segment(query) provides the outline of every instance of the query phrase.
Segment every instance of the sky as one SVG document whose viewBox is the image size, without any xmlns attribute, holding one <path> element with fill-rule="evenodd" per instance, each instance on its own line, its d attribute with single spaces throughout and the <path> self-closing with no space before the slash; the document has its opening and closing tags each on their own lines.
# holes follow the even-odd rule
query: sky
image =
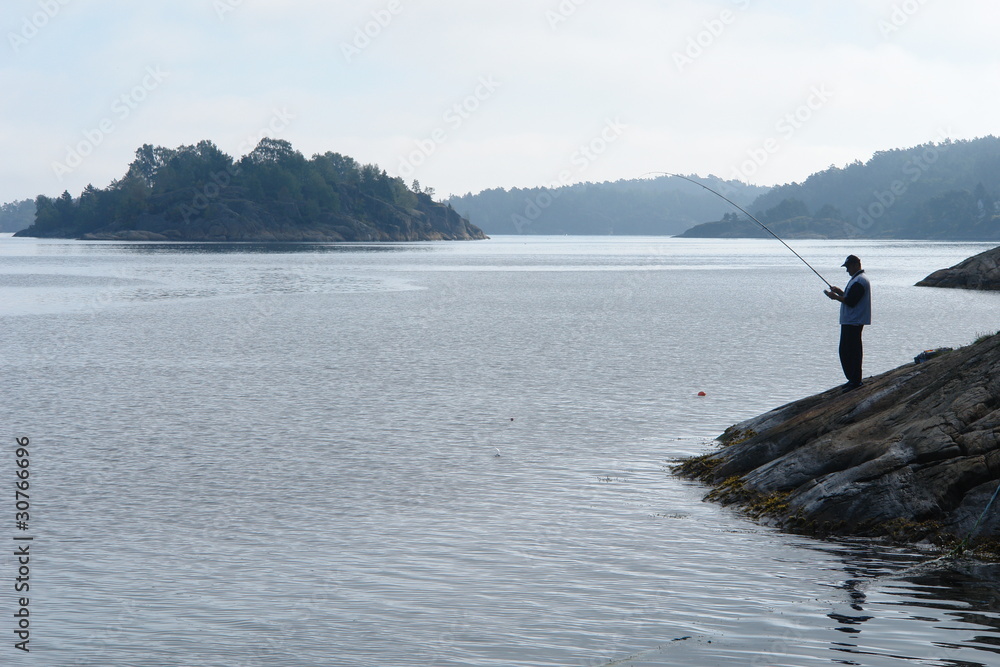
<svg viewBox="0 0 1000 667">
<path fill-rule="evenodd" d="M 869 158 L 877 151 L 995 134 L 1000 123 L 1000 5 L 982 0 L 510 0 L 487 2 L 448 0 L 173 0 L 165 3 L 110 0 L 5 0 L 0 11 L 0 202 L 106 186 L 124 174 L 138 147 L 146 143 L 172 148 L 208 139 L 236 159 L 249 152 L 263 136 L 286 140 L 306 156 L 333 151 L 434 189 L 438 198 L 498 187 L 529 187 L 638 178 L 653 172 L 711 175 L 765 186 L 802 180 L 814 172 Z"/>
</svg>

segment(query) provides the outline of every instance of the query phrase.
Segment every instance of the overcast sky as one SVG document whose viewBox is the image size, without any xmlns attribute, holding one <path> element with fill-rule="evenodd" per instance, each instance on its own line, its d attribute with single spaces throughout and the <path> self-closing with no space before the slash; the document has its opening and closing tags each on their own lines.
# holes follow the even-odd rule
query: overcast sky
<svg viewBox="0 0 1000 667">
<path fill-rule="evenodd" d="M 652 171 L 710 174 L 765 185 L 801 180 L 814 171 L 870 158 L 874 151 L 993 134 L 1000 119 L 1000 5 L 982 0 L 503 0 L 382 0 L 349 2 L 309 0 L 3 0 L 0 54 L 0 202 L 69 190 L 75 197 L 88 182 L 102 188 L 123 174 L 140 144 L 174 147 L 207 139 L 238 159 L 264 135 L 285 139 L 306 156 L 333 150 L 436 190 L 439 197 L 491 188 L 635 178 Z"/>
</svg>

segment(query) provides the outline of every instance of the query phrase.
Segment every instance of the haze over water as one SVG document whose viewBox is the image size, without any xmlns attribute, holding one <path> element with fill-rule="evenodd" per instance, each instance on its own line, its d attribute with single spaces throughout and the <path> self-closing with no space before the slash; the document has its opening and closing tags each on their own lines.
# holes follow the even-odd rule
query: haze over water
<svg viewBox="0 0 1000 667">
<path fill-rule="evenodd" d="M 858 542 L 823 542 L 764 529 L 727 509 L 702 501 L 706 488 L 671 476 L 671 462 L 712 448 L 711 439 L 736 421 L 844 382 L 837 359 L 837 307 L 822 295 L 823 283 L 777 242 L 600 237 L 502 237 L 483 242 L 368 245 L 134 244 L 2 238 L 0 242 L 0 329 L 8 439 L 31 437 L 34 541 L 31 656 L 13 656 L 14 664 L 305 666 L 350 665 L 996 665 L 1000 635 L 995 568 L 969 561 L 944 569 L 911 569 L 930 555 Z M 802 241 L 792 245 L 832 283 L 844 286 L 843 257 L 859 254 L 873 285 L 875 322 L 865 331 L 866 375 L 895 368 L 926 348 L 963 345 L 996 329 L 1000 294 L 913 288 L 924 275 L 986 249 L 990 244 Z"/>
</svg>

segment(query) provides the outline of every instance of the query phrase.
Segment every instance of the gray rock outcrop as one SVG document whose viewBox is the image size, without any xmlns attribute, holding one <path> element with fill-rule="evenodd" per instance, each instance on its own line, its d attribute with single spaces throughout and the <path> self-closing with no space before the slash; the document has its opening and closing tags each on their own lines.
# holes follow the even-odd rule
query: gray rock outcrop
<svg viewBox="0 0 1000 667">
<path fill-rule="evenodd" d="M 1000 247 L 984 252 L 969 258 L 949 268 L 939 270 L 931 274 L 916 284 L 917 286 L 959 288 L 985 290 L 1000 290 Z"/>
<path fill-rule="evenodd" d="M 947 544 L 966 538 L 1000 483 L 1000 335 L 994 335 L 920 364 L 912 363 L 867 380 L 861 388 L 845 393 L 837 388 L 781 407 L 731 427 L 719 438 L 722 449 L 684 462 L 674 471 L 714 486 L 707 499 L 740 506 L 757 519 L 791 531 L 817 535 L 883 536 L 909 541 L 932 540 Z M 1000 500 L 977 529 L 978 538 L 1000 538 Z"/>
</svg>

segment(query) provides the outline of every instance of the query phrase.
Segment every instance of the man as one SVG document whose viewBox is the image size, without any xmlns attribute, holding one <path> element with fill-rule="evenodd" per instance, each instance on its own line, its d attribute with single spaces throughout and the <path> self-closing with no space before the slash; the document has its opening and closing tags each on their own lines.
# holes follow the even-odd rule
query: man
<svg viewBox="0 0 1000 667">
<path fill-rule="evenodd" d="M 862 333 L 863 327 L 871 323 L 871 288 L 862 268 L 860 259 L 853 254 L 848 256 L 843 265 L 851 277 L 844 290 L 834 286 L 824 292 L 830 299 L 841 302 L 840 318 L 841 330 L 839 353 L 842 366 L 847 382 L 843 387 L 844 393 L 862 386 L 862 366 L 863 356 Z"/>
</svg>

